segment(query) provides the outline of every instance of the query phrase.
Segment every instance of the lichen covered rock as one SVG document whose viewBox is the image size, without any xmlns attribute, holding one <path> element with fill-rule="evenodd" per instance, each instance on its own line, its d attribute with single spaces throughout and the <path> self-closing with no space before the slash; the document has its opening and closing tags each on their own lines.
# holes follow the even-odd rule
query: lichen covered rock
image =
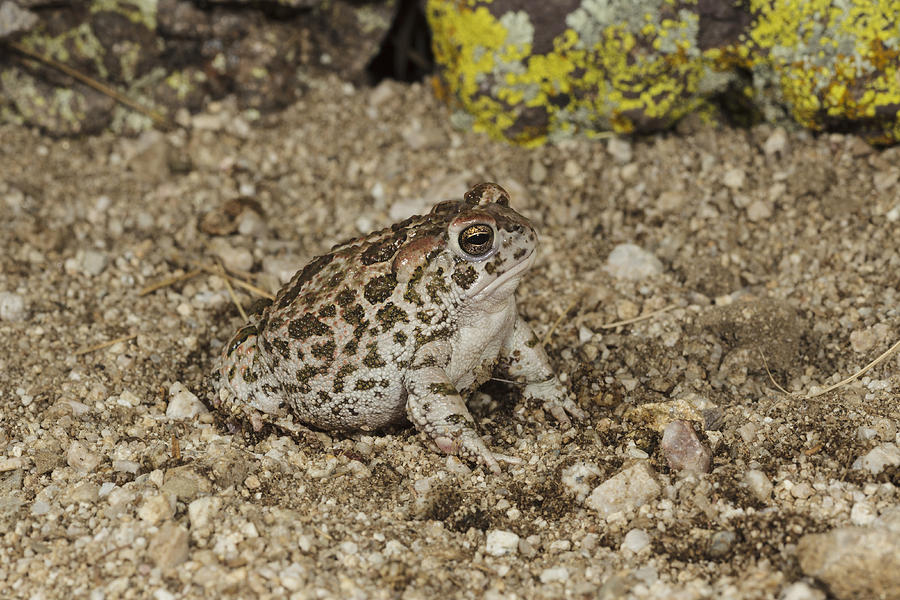
<svg viewBox="0 0 900 600">
<path fill-rule="evenodd" d="M 429 0 L 427 10 L 434 37 L 435 58 L 441 70 L 440 91 L 457 100 L 475 129 L 527 146 L 579 133 L 589 136 L 610 130 L 621 133 L 648 132 L 666 128 L 691 111 L 710 118 L 716 113 L 718 96 L 727 91 L 743 106 L 774 121 L 787 114 L 807 128 L 858 131 L 877 143 L 900 140 L 900 81 L 897 68 L 900 36 L 891 7 L 873 0 L 834 3 L 823 0 L 797 4 L 783 0 L 755 0 L 746 5 L 698 0 L 567 0 L 550 4 L 536 0 Z"/>
</svg>

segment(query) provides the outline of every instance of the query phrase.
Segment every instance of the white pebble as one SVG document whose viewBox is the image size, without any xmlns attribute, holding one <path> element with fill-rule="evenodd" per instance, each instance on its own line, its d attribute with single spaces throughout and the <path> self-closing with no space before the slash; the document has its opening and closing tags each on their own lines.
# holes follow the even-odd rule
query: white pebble
<svg viewBox="0 0 900 600">
<path fill-rule="evenodd" d="M 850 519 L 853 524 L 859 526 L 864 526 L 869 525 L 875 521 L 877 515 L 875 509 L 870 503 L 861 501 L 862 502 L 857 502 L 852 506 L 850 514 Z"/>
<path fill-rule="evenodd" d="M 13 322 L 17 321 L 21 321 L 25 319 L 27 315 L 24 298 L 17 294 L 9 292 L 0 292 L 0 320 Z"/>
<path fill-rule="evenodd" d="M 96 276 L 101 274 L 105 269 L 108 263 L 108 258 L 106 254 L 96 250 L 86 250 L 81 258 L 81 269 L 83 273 L 89 276 Z"/>
<path fill-rule="evenodd" d="M 766 156 L 770 156 L 779 153 L 783 153 L 787 145 L 787 135 L 785 129 L 778 126 L 770 135 L 764 143 L 763 149 Z"/>
<path fill-rule="evenodd" d="M 887 466 L 895 466 L 900 465 L 900 449 L 895 443 L 885 443 L 874 448 L 869 452 L 855 461 L 852 466 L 855 469 L 863 469 L 868 471 L 873 474 L 878 474 Z"/>
<path fill-rule="evenodd" d="M 649 546 L 651 541 L 649 534 L 645 531 L 641 529 L 632 529 L 626 534 L 622 544 L 622 550 L 628 550 L 636 554 L 640 552 Z"/>
<path fill-rule="evenodd" d="M 252 268 L 254 261 L 252 253 L 245 248 L 232 246 L 222 238 L 216 238 L 211 242 L 210 247 L 213 253 L 220 258 L 226 269 L 234 271 L 248 271 Z"/>
<path fill-rule="evenodd" d="M 753 200 L 747 208 L 747 216 L 750 221 L 757 222 L 767 219 L 772 216 L 772 211 L 768 204 L 760 200 Z"/>
<path fill-rule="evenodd" d="M 214 496 L 202 497 L 192 501 L 188 506 L 188 513 L 191 529 L 197 529 L 207 527 L 218 513 L 222 505 L 222 499 Z"/>
<path fill-rule="evenodd" d="M 745 172 L 739 168 L 732 168 L 725 172 L 722 181 L 725 186 L 731 189 L 736 190 L 742 188 L 745 182 L 746 176 Z"/>
<path fill-rule="evenodd" d="M 519 536 L 512 532 L 504 530 L 491 530 L 487 532 L 485 548 L 485 552 L 492 556 L 502 556 L 515 554 L 518 550 Z"/>
<path fill-rule="evenodd" d="M 564 567 L 551 567 L 543 570 L 539 577 L 541 583 L 562 582 L 567 581 L 569 576 L 568 569 Z"/>
<path fill-rule="evenodd" d="M 804 582 L 797 582 L 783 589 L 780 600 L 825 600 L 825 594 L 821 591 L 813 588 Z"/>
<path fill-rule="evenodd" d="M 744 475 L 744 482 L 748 487 L 756 499 L 762 502 L 768 501 L 771 495 L 774 486 L 764 472 L 755 469 L 747 471 Z"/>
<path fill-rule="evenodd" d="M 166 417 L 173 419 L 189 419 L 208 412 L 206 406 L 200 401 L 198 397 L 191 392 L 181 382 L 177 382 L 171 386 L 169 391 L 170 397 L 168 405 L 166 409 Z"/>
<path fill-rule="evenodd" d="M 562 476 L 561 481 L 568 491 L 574 494 L 579 502 L 583 501 L 591 491 L 590 482 L 603 473 L 597 465 L 591 462 L 578 461 L 573 464 L 562 471 Z"/>
<path fill-rule="evenodd" d="M 634 244 L 620 244 L 613 249 L 608 258 L 604 269 L 614 277 L 621 279 L 626 279 L 635 281 L 645 279 L 660 274 L 663 269 L 663 265 L 654 255 Z"/>
<path fill-rule="evenodd" d="M 94 470 L 100 464 L 101 458 L 99 454 L 90 451 L 81 443 L 77 441 L 73 441 L 68 448 L 66 456 L 67 464 L 71 467 L 83 473 L 88 473 Z"/>
<path fill-rule="evenodd" d="M 630 162 L 632 158 L 632 147 L 629 141 L 619 137 L 613 137 L 608 140 L 607 149 L 609 153 L 617 163 L 624 164 Z"/>
<path fill-rule="evenodd" d="M 597 486 L 585 502 L 586 506 L 598 512 L 604 518 L 618 512 L 637 508 L 659 495 L 662 489 L 660 485 L 656 480 L 656 475 L 646 461 L 639 461 Z"/>
</svg>

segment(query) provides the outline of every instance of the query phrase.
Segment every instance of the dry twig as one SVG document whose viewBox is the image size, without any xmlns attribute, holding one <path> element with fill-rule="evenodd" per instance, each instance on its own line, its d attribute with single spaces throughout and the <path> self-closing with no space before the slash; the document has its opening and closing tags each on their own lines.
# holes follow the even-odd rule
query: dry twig
<svg viewBox="0 0 900 600">
<path fill-rule="evenodd" d="M 77 350 L 74 354 L 76 357 L 109 347 L 120 342 L 128 341 L 137 337 L 138 334 L 133 334 L 124 336 L 110 340 Z"/>
<path fill-rule="evenodd" d="M 624 320 L 601 325 L 600 329 L 610 329 L 638 322 L 652 318 L 660 314 L 662 314 L 677 307 L 677 304 L 670 304 L 660 309 L 629 319 Z"/>
</svg>

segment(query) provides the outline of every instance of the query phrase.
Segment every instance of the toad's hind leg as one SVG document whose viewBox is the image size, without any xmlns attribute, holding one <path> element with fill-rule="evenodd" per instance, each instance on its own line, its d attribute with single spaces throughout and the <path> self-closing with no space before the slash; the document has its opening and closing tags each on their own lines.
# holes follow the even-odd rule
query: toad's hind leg
<svg viewBox="0 0 900 600">
<path fill-rule="evenodd" d="M 265 361 L 258 345 L 259 339 L 256 327 L 250 324 L 239 330 L 224 350 L 218 365 L 219 382 L 217 395 L 214 399 L 216 408 L 232 414 L 240 420 L 249 420 L 255 430 L 261 429 L 263 422 L 271 420 L 268 416 L 280 416 L 286 412 L 286 405 L 281 384 L 273 377 L 270 367 Z"/>
</svg>

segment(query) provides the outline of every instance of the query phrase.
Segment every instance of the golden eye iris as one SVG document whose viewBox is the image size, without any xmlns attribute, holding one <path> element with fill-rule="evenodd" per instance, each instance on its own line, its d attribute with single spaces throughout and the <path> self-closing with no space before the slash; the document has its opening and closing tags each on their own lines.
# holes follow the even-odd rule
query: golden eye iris
<svg viewBox="0 0 900 600">
<path fill-rule="evenodd" d="M 487 253 L 491 250 L 493 245 L 494 233 L 490 226 L 482 224 L 469 226 L 459 234 L 458 240 L 460 248 L 469 255 L 476 256 L 481 256 Z"/>
</svg>

